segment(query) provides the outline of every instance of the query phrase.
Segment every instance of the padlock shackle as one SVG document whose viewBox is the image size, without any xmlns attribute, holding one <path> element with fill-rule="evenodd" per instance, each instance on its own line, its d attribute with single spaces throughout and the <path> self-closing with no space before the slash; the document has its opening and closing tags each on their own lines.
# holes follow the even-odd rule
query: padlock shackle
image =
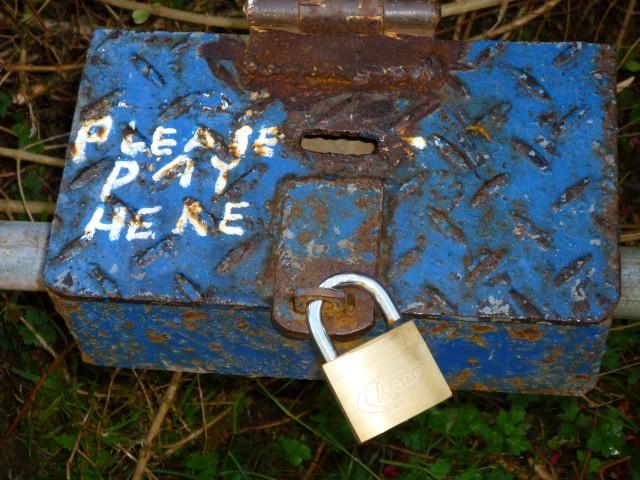
<svg viewBox="0 0 640 480">
<path fill-rule="evenodd" d="M 390 326 L 401 318 L 397 308 L 383 287 L 375 280 L 365 275 L 352 273 L 333 275 L 320 284 L 320 288 L 333 288 L 341 286 L 354 286 L 359 287 L 367 291 L 373 295 L 384 315 L 389 326 Z M 337 358 L 337 353 L 326 331 L 322 322 L 321 315 L 322 300 L 316 300 L 308 304 L 307 309 L 307 319 L 312 337 L 327 363 Z"/>
</svg>

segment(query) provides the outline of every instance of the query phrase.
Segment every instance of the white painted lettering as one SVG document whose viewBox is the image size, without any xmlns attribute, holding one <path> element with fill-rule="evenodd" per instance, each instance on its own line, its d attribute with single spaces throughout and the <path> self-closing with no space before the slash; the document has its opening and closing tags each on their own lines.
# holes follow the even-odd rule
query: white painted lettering
<svg viewBox="0 0 640 480">
<path fill-rule="evenodd" d="M 193 160 L 185 155 L 180 155 L 157 171 L 152 177 L 155 183 L 166 177 L 172 178 L 177 175 L 180 179 L 179 183 L 181 187 L 186 188 L 190 186 L 193 171 L 194 169 L 194 164 Z M 185 167 L 182 172 L 177 172 L 181 167 Z"/>
<path fill-rule="evenodd" d="M 109 231 L 109 241 L 115 241 L 119 239 L 121 232 L 125 225 L 126 208 L 122 206 L 116 206 L 114 209 L 114 214 L 111 223 L 102 223 L 102 218 L 104 214 L 104 207 L 97 207 L 92 217 L 85 229 L 82 239 L 87 240 L 91 240 L 95 236 L 96 230 Z"/>
<path fill-rule="evenodd" d="M 403 137 L 404 140 L 408 142 L 411 146 L 417 149 L 422 150 L 427 147 L 426 146 L 426 141 L 424 137 L 420 136 L 417 136 L 413 137 Z"/>
<path fill-rule="evenodd" d="M 199 236 L 206 236 L 208 228 L 206 224 L 200 219 L 200 214 L 203 210 L 201 205 L 198 201 L 191 199 L 187 199 L 184 203 L 182 214 L 178 220 L 175 227 L 172 231 L 175 234 L 183 234 L 188 224 L 191 225 Z"/>
<path fill-rule="evenodd" d="M 223 193 L 226 187 L 228 178 L 228 172 L 236 167 L 240 163 L 240 159 L 236 159 L 228 164 L 219 159 L 215 154 L 211 159 L 211 163 L 213 167 L 219 170 L 219 174 L 216 180 L 214 188 L 215 193 L 219 195 Z"/>
<path fill-rule="evenodd" d="M 242 236 L 244 233 L 244 228 L 237 226 L 229 226 L 228 222 L 241 220 L 244 218 L 241 214 L 235 213 L 234 214 L 232 210 L 235 208 L 245 208 L 251 205 L 247 202 L 239 202 L 237 203 L 229 202 L 225 204 L 224 215 L 222 220 L 219 226 L 220 231 L 226 234 L 231 235 L 235 235 Z"/>
<path fill-rule="evenodd" d="M 217 142 L 214 136 L 208 129 L 200 127 L 196 131 L 192 137 L 187 143 L 184 148 L 184 152 L 187 153 L 191 151 L 196 148 L 212 149 Z"/>
<path fill-rule="evenodd" d="M 83 162 L 86 158 L 86 146 L 90 143 L 101 143 L 106 141 L 111 130 L 113 123 L 112 117 L 107 115 L 98 118 L 85 121 L 79 130 L 75 141 L 71 147 L 72 162 L 77 163 Z"/>
<path fill-rule="evenodd" d="M 154 223 L 145 221 L 142 218 L 146 215 L 150 215 L 158 212 L 163 208 L 160 206 L 154 206 L 156 207 L 142 208 L 138 210 L 134 218 L 129 222 L 129 226 L 127 231 L 126 238 L 129 241 L 137 239 L 155 239 L 155 232 L 148 230 Z M 137 231 L 142 228 L 147 230 L 145 231 Z"/>
<path fill-rule="evenodd" d="M 130 156 L 134 156 L 140 153 L 145 153 L 147 150 L 147 145 L 143 142 L 134 142 L 133 139 L 136 129 L 136 125 L 134 120 L 129 123 L 129 129 L 124 135 L 120 147 L 121 152 L 126 155 Z"/>
<path fill-rule="evenodd" d="M 139 172 L 139 167 L 136 161 L 116 161 L 113 169 L 109 175 L 101 191 L 100 198 L 101 201 L 105 201 L 110 195 L 112 191 L 125 185 L 133 181 L 137 176 Z M 120 173 L 122 169 L 126 169 L 127 173 L 123 176 L 119 177 Z"/>
<path fill-rule="evenodd" d="M 165 138 L 165 135 L 173 135 L 177 133 L 176 128 L 165 128 L 159 125 L 153 133 L 151 151 L 153 155 L 161 156 L 166 155 L 171 155 L 173 151 L 169 148 L 162 148 L 165 147 L 174 147 L 177 143 L 175 139 Z"/>
<path fill-rule="evenodd" d="M 239 159 L 244 155 L 248 146 L 248 140 L 253 131 L 250 126 L 245 125 L 239 129 L 235 132 L 233 141 L 229 148 L 229 153 Z"/>
<path fill-rule="evenodd" d="M 273 157 L 274 151 L 274 147 L 278 142 L 278 137 L 280 134 L 278 127 L 273 126 L 260 129 L 258 139 L 255 140 L 253 144 L 253 150 L 259 155 L 267 157 Z"/>
</svg>

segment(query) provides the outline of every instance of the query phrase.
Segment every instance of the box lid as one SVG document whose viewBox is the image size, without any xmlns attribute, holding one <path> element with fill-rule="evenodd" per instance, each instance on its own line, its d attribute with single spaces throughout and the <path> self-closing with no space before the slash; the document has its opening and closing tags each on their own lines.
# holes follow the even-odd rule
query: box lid
<svg viewBox="0 0 640 480">
<path fill-rule="evenodd" d="M 413 316 L 542 320 L 552 322 L 596 322 L 610 314 L 619 296 L 619 267 L 617 237 L 616 142 L 613 52 L 609 47 L 578 43 L 542 44 L 487 42 L 457 43 L 383 36 L 365 51 L 366 39 L 308 35 L 304 45 L 319 45 L 308 58 L 292 51 L 289 60 L 300 64 L 295 73 L 287 74 L 287 52 L 276 54 L 292 35 L 281 31 L 260 48 L 245 52 L 245 37 L 196 33 L 141 33 L 98 30 L 91 45 L 83 77 L 45 267 L 45 283 L 53 294 L 80 299 L 214 305 L 243 308 L 272 308 L 274 247 L 283 232 L 278 200 L 288 179 L 369 178 L 382 179 L 384 195 L 378 275 L 402 311 Z M 326 134 L 371 139 L 376 152 L 361 156 L 312 153 L 299 146 L 302 136 Z M 321 257 L 322 252 L 310 248 L 309 254 Z M 314 239 L 298 239 L 311 245 Z"/>
</svg>

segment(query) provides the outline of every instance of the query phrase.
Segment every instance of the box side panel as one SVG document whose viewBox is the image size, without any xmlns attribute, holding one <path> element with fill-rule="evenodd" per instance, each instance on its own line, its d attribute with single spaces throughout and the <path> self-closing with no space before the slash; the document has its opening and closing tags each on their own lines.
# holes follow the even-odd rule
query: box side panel
<svg viewBox="0 0 640 480">
<path fill-rule="evenodd" d="M 314 379 L 321 378 L 320 367 L 321 360 L 311 341 L 287 338 L 272 326 L 269 310 L 245 310 L 208 307 L 192 308 L 164 305 L 146 305 L 135 303 L 77 302 L 54 296 L 55 305 L 63 315 L 87 357 L 97 365 L 119 367 L 193 371 L 240 375 Z M 451 388 L 549 394 L 576 394 L 588 390 L 595 383 L 610 321 L 585 326 L 517 325 L 506 322 L 471 322 L 452 319 L 436 320 L 416 319 L 418 326 Z M 336 343 L 339 351 L 345 351 L 384 332 L 383 322 L 378 321 L 373 331 L 358 341 Z"/>
</svg>

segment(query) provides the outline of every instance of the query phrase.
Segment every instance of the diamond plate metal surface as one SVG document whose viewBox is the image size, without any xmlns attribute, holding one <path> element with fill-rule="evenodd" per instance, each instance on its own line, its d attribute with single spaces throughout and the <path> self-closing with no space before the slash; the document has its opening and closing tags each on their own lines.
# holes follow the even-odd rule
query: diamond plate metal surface
<svg viewBox="0 0 640 480">
<path fill-rule="evenodd" d="M 381 183 L 383 194 L 377 273 L 406 317 L 416 319 L 450 383 L 456 387 L 548 391 L 582 390 L 593 380 L 608 327 L 606 320 L 619 296 L 615 139 L 614 53 L 609 47 L 589 44 L 525 44 L 475 41 L 467 45 L 399 36 L 374 38 L 368 45 L 362 37 L 307 35 L 295 45 L 286 31 L 250 39 L 229 35 L 100 31 L 94 37 L 85 70 L 45 268 L 45 281 L 89 357 L 100 364 L 298 377 L 317 376 L 310 343 L 283 337 L 269 319 L 275 283 L 275 254 L 282 225 L 277 192 L 286 181 L 363 178 Z M 300 148 L 301 137 L 310 134 L 373 139 L 376 152 L 358 157 L 313 153 Z M 497 344 L 508 355 L 500 361 L 522 362 L 523 370 L 511 374 L 497 363 Z M 543 366 L 556 347 L 564 349 L 563 370 Z M 172 319 L 194 309 L 208 321 L 185 324 Z M 243 317 L 225 330 L 211 330 L 208 322 Z M 526 341 L 542 349 L 523 363 Z M 347 217 L 330 221 L 347 229 L 354 223 Z M 277 348 L 299 360 L 283 361 Z M 574 379 L 560 386 L 561 374 Z M 128 322 L 137 334 L 121 330 Z M 583 348 L 592 351 L 586 364 Z"/>
</svg>

